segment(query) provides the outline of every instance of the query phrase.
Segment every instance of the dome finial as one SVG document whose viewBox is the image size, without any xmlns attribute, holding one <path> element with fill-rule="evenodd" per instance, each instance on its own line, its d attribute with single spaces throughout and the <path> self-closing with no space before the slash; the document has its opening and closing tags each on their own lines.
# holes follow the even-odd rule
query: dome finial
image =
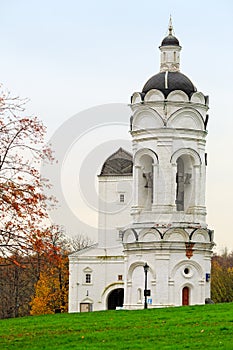
<svg viewBox="0 0 233 350">
<path fill-rule="evenodd" d="M 173 33 L 172 17 L 170 13 L 169 25 L 169 29 L 168 27 L 169 31 L 169 35 L 172 35 Z"/>
<path fill-rule="evenodd" d="M 179 71 L 180 60 L 180 56 L 179 54 L 181 50 L 181 46 L 179 44 L 179 40 L 174 36 L 174 32 L 172 22 L 172 16 L 170 15 L 168 30 L 169 31 L 167 36 L 163 39 L 160 48 L 161 53 L 160 70 L 161 72 L 166 71 Z"/>
</svg>

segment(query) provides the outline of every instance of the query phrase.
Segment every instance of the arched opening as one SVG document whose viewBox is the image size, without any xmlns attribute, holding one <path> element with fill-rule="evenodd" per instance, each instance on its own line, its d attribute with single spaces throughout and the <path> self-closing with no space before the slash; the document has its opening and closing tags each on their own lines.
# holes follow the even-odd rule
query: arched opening
<svg viewBox="0 0 233 350">
<path fill-rule="evenodd" d="M 177 160 L 177 166 L 176 181 L 177 185 L 176 196 L 176 203 L 177 211 L 183 211 L 184 209 L 184 163 L 182 158 L 180 156 Z"/>
<path fill-rule="evenodd" d="M 115 289 L 109 293 L 108 298 L 107 306 L 108 310 L 114 310 L 118 307 L 123 307 L 124 297 L 124 289 L 122 288 L 119 288 Z"/>
<path fill-rule="evenodd" d="M 153 188 L 154 184 L 153 183 L 153 160 L 150 155 L 145 154 L 140 158 L 140 162 L 141 174 L 138 185 L 139 187 L 138 189 L 139 193 L 139 204 L 144 207 L 145 210 L 151 210 L 152 205 L 153 201 Z"/>
<path fill-rule="evenodd" d="M 185 306 L 189 305 L 189 299 L 190 295 L 189 297 L 190 292 L 188 287 L 187 286 L 183 288 L 182 291 L 182 305 Z"/>
<path fill-rule="evenodd" d="M 186 211 L 188 208 L 193 206 L 195 202 L 194 176 L 193 167 L 193 158 L 188 155 L 182 155 L 177 159 L 176 164 L 177 162 L 176 184 L 176 207 L 177 211 Z"/>
</svg>

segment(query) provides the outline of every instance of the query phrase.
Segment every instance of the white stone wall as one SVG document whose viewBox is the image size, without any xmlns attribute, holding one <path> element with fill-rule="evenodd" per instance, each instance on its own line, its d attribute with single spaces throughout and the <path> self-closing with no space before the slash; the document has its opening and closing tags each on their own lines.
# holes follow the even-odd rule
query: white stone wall
<svg viewBox="0 0 233 350">
<path fill-rule="evenodd" d="M 88 250 L 84 255 L 79 255 L 76 253 L 70 256 L 70 272 L 69 295 L 69 312 L 80 312 L 80 303 L 88 303 L 92 305 L 92 311 L 107 310 L 108 294 L 114 289 L 119 288 L 123 288 L 124 284 L 124 262 L 123 258 L 121 250 L 115 251 L 116 255 L 112 255 L 112 251 L 110 256 L 107 252 L 102 249 L 93 248 Z M 91 283 L 85 283 L 85 276 L 87 272 L 91 274 Z M 122 275 L 122 281 L 117 280 L 119 275 Z"/>
<path fill-rule="evenodd" d="M 144 299 L 143 295 L 144 287 L 144 271 L 143 267 L 146 262 L 149 265 L 148 280 L 147 288 L 151 291 L 151 296 L 147 299 L 152 299 L 152 303 L 147 307 L 182 306 L 182 289 L 187 286 L 190 290 L 189 301 L 190 305 L 197 304 L 204 304 L 206 298 L 210 298 L 210 282 L 206 282 L 206 273 L 210 273 L 210 254 L 207 250 L 204 254 L 202 250 L 195 250 L 192 258 L 188 259 L 185 254 L 185 243 L 178 242 L 169 244 L 163 243 L 163 249 L 161 249 L 161 244 L 149 242 L 146 244 L 131 244 L 130 248 L 128 247 L 125 270 L 128 271 L 125 282 L 125 302 L 124 304 L 126 309 L 136 309 L 144 307 Z M 142 298 L 138 299 L 138 291 L 140 288 L 142 292 Z"/>
<path fill-rule="evenodd" d="M 132 203 L 132 176 L 99 176 L 99 222 L 98 227 L 99 231 L 98 238 L 98 242 L 100 247 L 110 247 L 119 246 L 121 243 L 121 239 L 119 238 L 119 234 L 120 230 L 130 223 L 131 219 L 130 215 L 130 211 Z M 124 202 L 120 202 L 120 196 L 124 194 Z"/>
<path fill-rule="evenodd" d="M 92 305 L 92 311 L 107 310 L 108 297 L 112 290 L 124 287 L 124 262 L 122 242 L 120 231 L 125 225 L 129 225 L 131 221 L 130 212 L 132 201 L 132 176 L 99 176 L 99 223 L 98 244 L 92 248 L 75 253 L 70 256 L 69 300 L 69 312 L 80 312 L 80 303 L 88 303 Z M 85 273 L 90 273 L 92 277 L 91 283 L 85 283 Z M 120 195 L 124 194 L 124 202 L 120 202 Z M 122 281 L 117 280 L 119 275 L 123 277 Z"/>
<path fill-rule="evenodd" d="M 134 200 L 132 210 L 133 217 L 135 222 L 147 222 L 151 217 L 155 221 L 163 223 L 173 222 L 199 222 L 205 226 L 206 209 L 205 206 L 205 182 L 206 178 L 205 151 L 205 142 L 206 135 L 205 124 L 206 114 L 208 107 L 205 103 L 205 98 L 203 94 L 196 92 L 190 102 L 187 95 L 181 91 L 174 91 L 169 94 L 166 103 L 161 93 L 156 90 L 151 90 L 146 95 L 143 104 L 138 104 L 138 96 L 136 93 L 136 104 L 132 103 L 132 108 L 133 112 L 131 133 L 133 138 L 134 168 Z M 176 170 L 177 166 L 176 162 L 179 156 L 187 157 L 187 165 L 184 172 L 191 175 L 189 186 L 185 184 L 185 210 L 181 213 L 176 211 Z M 147 196 L 145 190 L 142 190 L 142 174 L 145 168 L 143 160 L 143 156 L 149 154 L 152 160 L 154 192 L 152 210 L 148 215 L 146 206 Z"/>
</svg>

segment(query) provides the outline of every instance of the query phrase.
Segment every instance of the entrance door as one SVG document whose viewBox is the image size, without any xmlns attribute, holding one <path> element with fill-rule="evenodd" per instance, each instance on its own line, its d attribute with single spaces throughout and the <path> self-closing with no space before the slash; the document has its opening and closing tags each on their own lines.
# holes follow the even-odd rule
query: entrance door
<svg viewBox="0 0 233 350">
<path fill-rule="evenodd" d="M 116 289 L 111 292 L 110 293 L 108 297 L 108 310 L 115 310 L 117 306 L 118 307 L 122 307 L 123 306 L 124 296 L 124 290 L 123 288 L 120 288 Z"/>
<path fill-rule="evenodd" d="M 88 312 L 92 311 L 92 304 L 88 303 L 80 303 L 80 312 Z"/>
<path fill-rule="evenodd" d="M 185 305 L 189 305 L 189 289 L 188 287 L 184 287 L 182 291 L 182 305 L 187 306 Z"/>
</svg>

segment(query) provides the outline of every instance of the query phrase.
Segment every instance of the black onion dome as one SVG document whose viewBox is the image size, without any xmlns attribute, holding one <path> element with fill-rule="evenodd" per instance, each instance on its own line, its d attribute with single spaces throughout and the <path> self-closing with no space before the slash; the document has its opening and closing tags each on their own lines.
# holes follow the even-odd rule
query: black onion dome
<svg viewBox="0 0 233 350">
<path fill-rule="evenodd" d="M 183 74 L 179 72 L 173 72 L 168 71 L 164 72 L 161 72 L 151 77 L 146 83 L 143 88 L 142 93 L 146 93 L 151 90 L 154 89 L 160 90 L 164 95 L 165 97 L 166 98 L 170 92 L 176 90 L 180 90 L 184 92 L 185 92 L 190 98 L 193 93 L 197 91 L 197 90 L 193 84 L 188 77 Z"/>
<path fill-rule="evenodd" d="M 179 46 L 179 40 L 174 36 L 170 34 L 168 36 L 164 38 L 161 44 L 161 46 Z"/>
</svg>

